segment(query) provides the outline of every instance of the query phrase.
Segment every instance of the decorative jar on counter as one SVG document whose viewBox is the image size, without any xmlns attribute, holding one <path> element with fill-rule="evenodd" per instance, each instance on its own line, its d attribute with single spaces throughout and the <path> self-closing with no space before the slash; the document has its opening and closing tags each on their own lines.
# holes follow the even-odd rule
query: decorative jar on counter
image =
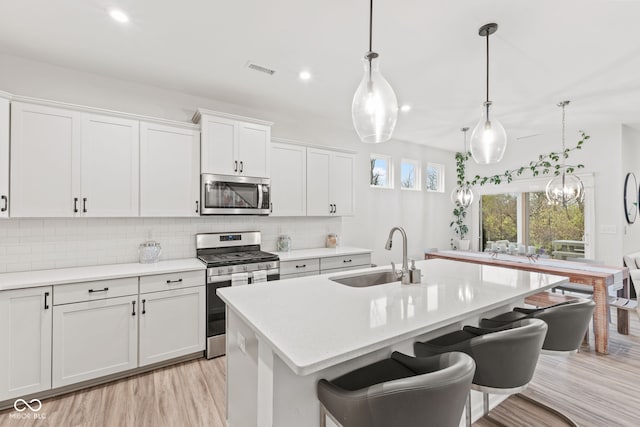
<svg viewBox="0 0 640 427">
<path fill-rule="evenodd" d="M 337 234 L 335 233 L 329 233 L 327 236 L 326 243 L 326 247 L 329 248 L 336 248 L 339 244 L 339 239 Z"/>
<path fill-rule="evenodd" d="M 282 252 L 288 252 L 291 250 L 292 242 L 291 237 L 287 235 L 281 235 L 278 237 L 277 244 L 277 251 Z"/>
<path fill-rule="evenodd" d="M 147 241 L 139 245 L 139 262 L 145 264 L 154 263 L 158 262 L 162 250 L 160 243 L 155 241 Z"/>
</svg>

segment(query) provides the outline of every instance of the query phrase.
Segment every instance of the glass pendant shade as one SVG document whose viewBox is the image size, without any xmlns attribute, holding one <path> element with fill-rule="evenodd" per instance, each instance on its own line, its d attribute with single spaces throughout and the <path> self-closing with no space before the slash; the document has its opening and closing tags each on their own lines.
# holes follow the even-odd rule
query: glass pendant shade
<svg viewBox="0 0 640 427">
<path fill-rule="evenodd" d="M 484 165 L 497 163 L 501 161 L 506 150 L 507 142 L 507 138 L 505 130 L 501 123 L 494 119 L 490 119 L 491 102 L 485 102 L 482 110 L 483 114 L 480 120 L 473 130 L 470 141 L 470 150 L 474 161 L 478 164 Z"/>
<path fill-rule="evenodd" d="M 474 196 L 472 191 L 470 187 L 464 186 L 462 187 L 457 187 L 452 191 L 451 196 L 451 200 L 454 205 L 460 204 L 462 207 L 467 208 L 472 204 Z"/>
<path fill-rule="evenodd" d="M 367 57 L 363 60 L 364 68 L 364 76 L 354 96 L 352 106 L 352 117 L 354 126 L 359 137 L 364 143 L 381 143 L 390 139 L 397 121 L 398 109 L 398 104 L 396 96 L 391 86 L 380 73 L 377 55 L 371 59 Z"/>
<path fill-rule="evenodd" d="M 566 206 L 574 204 L 582 201 L 584 197 L 584 186 L 581 180 L 576 176 L 570 173 L 564 172 L 549 181 L 546 188 L 546 195 L 550 204 Z"/>
</svg>

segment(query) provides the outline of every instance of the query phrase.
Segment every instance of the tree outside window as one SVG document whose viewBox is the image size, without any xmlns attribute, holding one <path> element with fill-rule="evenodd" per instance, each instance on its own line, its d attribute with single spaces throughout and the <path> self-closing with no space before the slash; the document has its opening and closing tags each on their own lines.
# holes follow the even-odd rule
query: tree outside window
<svg viewBox="0 0 640 427">
<path fill-rule="evenodd" d="M 393 188 L 392 169 L 392 160 L 390 156 L 372 154 L 370 160 L 370 186 L 378 188 Z"/>
<path fill-rule="evenodd" d="M 425 180 L 426 190 L 432 192 L 444 192 L 444 166 L 439 164 L 428 163 L 426 169 L 426 178 Z"/>
<path fill-rule="evenodd" d="M 401 189 L 408 190 L 420 190 L 420 171 L 419 162 L 413 160 L 409 160 L 403 159 L 401 162 Z"/>
</svg>

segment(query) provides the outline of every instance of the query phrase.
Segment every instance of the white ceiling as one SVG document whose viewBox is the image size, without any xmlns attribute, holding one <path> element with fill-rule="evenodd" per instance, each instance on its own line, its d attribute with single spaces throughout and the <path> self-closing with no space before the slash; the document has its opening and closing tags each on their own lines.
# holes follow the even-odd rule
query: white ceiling
<svg viewBox="0 0 640 427">
<path fill-rule="evenodd" d="M 0 0 L 0 51 L 109 76 L 146 83 L 269 111 L 291 114 L 292 118 L 312 115 L 327 119 L 343 128 L 351 128 L 351 100 L 362 74 L 361 59 L 368 47 L 368 0 L 327 0 L 314 2 L 295 0 L 163 0 Z M 555 104 L 564 99 L 573 100 L 566 117 L 575 127 L 604 123 L 639 123 L 640 113 L 640 0 L 455 0 L 374 0 L 374 50 L 380 53 L 381 69 L 401 100 L 414 106 L 410 113 L 401 113 L 394 138 L 449 149 L 452 140 L 460 141 L 459 127 L 476 125 L 484 95 L 485 40 L 477 35 L 478 28 L 489 21 L 499 23 L 499 30 L 491 39 L 491 94 L 495 116 L 503 122 L 511 141 L 560 124 L 560 113 Z M 129 13 L 131 20 L 126 26 L 115 23 L 106 12 L 115 6 Z M 278 70 L 273 77 L 243 68 L 248 60 Z M 304 84 L 296 76 L 305 67 L 313 73 L 312 81 Z"/>
</svg>

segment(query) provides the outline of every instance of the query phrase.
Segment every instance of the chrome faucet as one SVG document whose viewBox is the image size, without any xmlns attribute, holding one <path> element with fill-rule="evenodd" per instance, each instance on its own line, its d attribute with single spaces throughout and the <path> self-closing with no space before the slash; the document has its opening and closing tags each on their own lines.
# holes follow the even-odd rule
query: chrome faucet
<svg viewBox="0 0 640 427">
<path fill-rule="evenodd" d="M 400 279 L 402 284 L 410 284 L 410 274 L 408 265 L 407 250 L 407 238 L 405 230 L 401 227 L 393 227 L 390 232 L 388 239 L 385 245 L 385 250 L 391 250 L 392 246 L 392 241 L 393 235 L 395 231 L 399 231 L 401 233 L 403 241 L 403 251 L 402 268 L 400 272 L 396 272 L 395 264 L 392 261 L 392 269 L 394 274 Z"/>
</svg>

